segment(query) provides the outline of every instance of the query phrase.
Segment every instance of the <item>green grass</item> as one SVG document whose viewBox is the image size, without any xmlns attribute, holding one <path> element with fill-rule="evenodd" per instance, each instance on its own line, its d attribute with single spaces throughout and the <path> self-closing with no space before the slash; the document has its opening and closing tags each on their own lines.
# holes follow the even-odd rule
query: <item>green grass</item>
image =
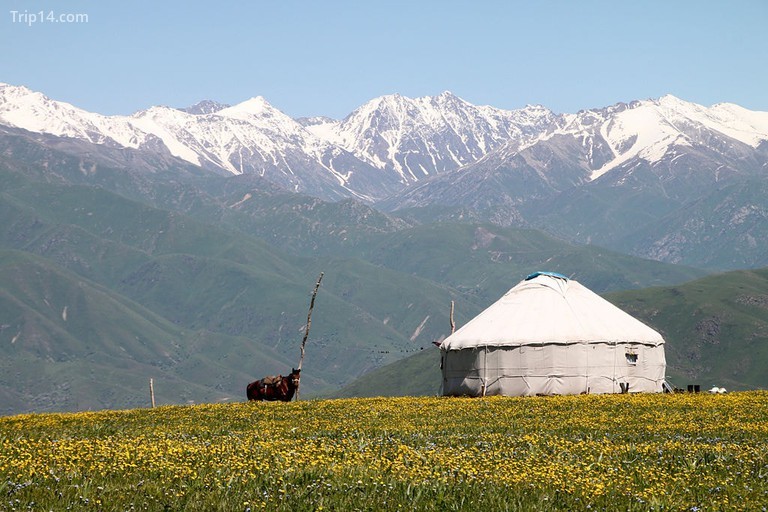
<svg viewBox="0 0 768 512">
<path fill-rule="evenodd" d="M 89 413 L 28 415 L 0 418 L 0 510 L 455 510 L 606 510 L 657 511 L 762 510 L 768 500 L 768 396 L 764 391 L 723 395 L 623 395 L 472 399 L 407 397 L 277 403 L 243 403 Z"/>
</svg>

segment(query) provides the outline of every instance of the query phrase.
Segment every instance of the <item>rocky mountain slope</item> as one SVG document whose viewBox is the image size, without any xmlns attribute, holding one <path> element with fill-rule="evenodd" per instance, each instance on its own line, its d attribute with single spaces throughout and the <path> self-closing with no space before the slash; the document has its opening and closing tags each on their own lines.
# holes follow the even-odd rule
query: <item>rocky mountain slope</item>
<svg viewBox="0 0 768 512">
<path fill-rule="evenodd" d="M 200 104 L 186 111 L 168 107 L 152 107 L 129 116 L 105 116 L 88 112 L 63 102 L 59 102 L 26 88 L 2 84 L 0 88 L 0 124 L 33 132 L 89 142 L 96 146 L 93 150 L 99 151 L 102 147 L 133 149 L 148 153 L 169 155 L 219 174 L 254 174 L 264 177 L 287 190 L 302 192 L 328 199 L 355 197 L 369 200 L 392 191 L 395 182 L 343 149 L 315 136 L 298 123 L 273 107 L 263 97 L 256 97 L 231 107 L 209 103 Z"/>
<path fill-rule="evenodd" d="M 388 173 L 395 172 L 402 184 L 410 184 L 429 176 L 435 175 L 464 166 L 475 161 L 504 144 L 522 144 L 540 135 L 556 118 L 555 114 L 542 106 L 530 106 L 520 110 L 511 111 L 485 106 L 475 106 L 447 91 L 437 96 L 411 99 L 397 94 L 379 97 L 364 104 L 339 122 L 328 120 L 313 124 L 307 128 L 319 136 L 348 150 L 364 161 Z"/>
<path fill-rule="evenodd" d="M 1 84 L 0 89 L 0 133 L 12 137 L 27 137 L 38 141 L 36 152 L 55 147 L 80 160 L 83 177 L 97 165 L 124 169 L 132 181 L 143 180 L 160 169 L 201 177 L 246 176 L 261 180 L 260 188 L 304 193 L 327 201 L 357 199 L 411 222 L 468 220 L 489 222 L 501 226 L 533 227 L 570 241 L 597 244 L 619 251 L 663 261 L 721 269 L 768 265 L 762 241 L 768 237 L 768 199 L 749 190 L 762 185 L 768 171 L 768 114 L 725 103 L 707 107 L 669 96 L 558 115 L 539 105 L 514 111 L 473 105 L 448 92 L 415 99 L 393 94 L 373 99 L 340 121 L 321 117 L 292 120 L 258 96 L 232 107 L 207 100 L 187 109 L 153 107 L 130 116 L 105 116 L 83 110 L 19 86 Z M 229 200 L 247 209 L 252 205 L 244 195 Z M 735 258 L 728 251 L 738 246 Z M 207 181 L 214 190 L 217 179 Z"/>
</svg>

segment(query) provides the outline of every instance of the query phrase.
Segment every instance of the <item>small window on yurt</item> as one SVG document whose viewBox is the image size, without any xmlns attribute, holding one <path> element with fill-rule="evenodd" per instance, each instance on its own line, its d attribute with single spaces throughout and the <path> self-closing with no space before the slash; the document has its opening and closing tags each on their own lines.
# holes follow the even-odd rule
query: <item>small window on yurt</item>
<svg viewBox="0 0 768 512">
<path fill-rule="evenodd" d="M 630 365 L 637 365 L 638 360 L 638 356 L 636 353 L 632 352 L 628 352 L 625 354 L 627 362 Z"/>
</svg>

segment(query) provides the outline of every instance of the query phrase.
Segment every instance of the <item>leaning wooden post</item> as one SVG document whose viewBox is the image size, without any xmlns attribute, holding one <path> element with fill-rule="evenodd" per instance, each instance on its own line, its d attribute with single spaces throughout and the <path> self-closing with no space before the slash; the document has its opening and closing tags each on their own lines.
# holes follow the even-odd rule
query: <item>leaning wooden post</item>
<svg viewBox="0 0 768 512">
<path fill-rule="evenodd" d="M 152 408 L 155 408 L 155 400 L 153 383 L 153 379 L 151 378 L 150 377 L 149 386 L 151 401 Z"/>
<path fill-rule="evenodd" d="M 450 320 L 451 334 L 453 334 L 455 330 L 454 313 L 454 302 L 452 299 L 450 309 Z"/>
<path fill-rule="evenodd" d="M 322 280 L 324 272 L 321 272 L 315 287 L 311 298 L 305 332 L 300 349 L 300 359 L 297 370 L 301 370 L 305 353 L 305 347 L 309 334 L 311 323 L 311 317 L 316 296 Z M 295 398 L 298 402 L 299 398 L 300 378 L 299 380 L 296 387 Z"/>
</svg>

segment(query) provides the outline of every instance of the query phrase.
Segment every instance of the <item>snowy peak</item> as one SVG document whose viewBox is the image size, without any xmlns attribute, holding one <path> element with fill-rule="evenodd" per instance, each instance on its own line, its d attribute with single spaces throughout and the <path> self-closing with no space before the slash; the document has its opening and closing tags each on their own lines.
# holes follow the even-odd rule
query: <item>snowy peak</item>
<svg viewBox="0 0 768 512">
<path fill-rule="evenodd" d="M 722 140 L 733 139 L 753 147 L 768 139 L 768 113 L 748 111 L 735 105 L 723 104 L 707 107 L 680 99 L 669 94 L 660 98 L 616 104 L 605 108 L 581 111 L 576 114 L 566 114 L 561 117 L 555 129 L 528 144 L 549 140 L 556 136 L 568 135 L 581 139 L 592 167 L 591 179 L 595 179 L 638 157 L 653 165 L 659 162 L 668 154 L 683 146 L 712 145 L 713 138 Z M 609 148 L 608 157 L 603 150 L 600 158 L 593 158 L 593 148 Z"/>
<path fill-rule="evenodd" d="M 216 172 L 259 174 L 288 189 L 333 199 L 349 196 L 372 200 L 389 195 L 426 178 L 459 170 L 473 180 L 477 170 L 523 173 L 544 184 L 542 190 L 591 181 L 621 167 L 615 176 L 626 175 L 639 163 L 665 167 L 669 173 L 676 158 L 696 153 L 696 158 L 711 158 L 733 169 L 738 157 L 747 156 L 768 139 L 768 112 L 754 112 L 726 102 L 708 108 L 671 95 L 559 115 L 538 104 L 515 110 L 475 105 L 446 90 L 438 95 L 414 98 L 393 94 L 371 99 L 340 121 L 322 117 L 292 119 L 259 96 L 231 106 L 207 100 L 188 108 L 152 107 L 130 116 L 106 116 L 86 111 L 23 87 L 0 83 L 0 124 L 109 146 L 168 154 Z"/>
<path fill-rule="evenodd" d="M 392 209 L 438 205 L 460 206 L 493 222 L 505 225 L 516 223 L 520 218 L 519 206 L 547 198 L 553 201 L 563 195 L 581 196 L 582 187 L 601 187 L 631 189 L 631 194 L 653 196 L 661 189 L 665 195 L 660 201 L 674 201 L 692 190 L 701 190 L 731 178 L 763 176 L 768 167 L 765 148 L 760 144 L 768 139 L 766 113 L 746 111 L 735 105 L 721 104 L 707 108 L 669 95 L 655 100 L 634 101 L 557 116 L 548 111 L 530 107 L 514 113 L 515 128 L 529 132 L 508 131 L 509 139 L 505 144 L 488 152 L 475 162 L 406 189 L 402 194 L 387 201 L 385 206 Z M 530 115 L 528 122 L 521 122 L 525 115 Z"/>
<path fill-rule="evenodd" d="M 126 118 L 105 116 L 85 111 L 67 103 L 53 100 L 42 94 L 21 86 L 2 84 L 0 88 L 0 123 L 34 132 L 81 139 L 92 143 L 114 145 L 130 148 L 137 148 L 146 141 L 146 134 L 136 129 Z"/>
<path fill-rule="evenodd" d="M 0 88 L 0 123 L 34 132 L 79 139 L 92 143 L 157 152 L 164 152 L 215 172 L 258 174 L 289 190 L 306 193 L 329 199 L 352 197 L 370 199 L 378 193 L 390 193 L 386 179 L 376 179 L 371 175 L 375 170 L 342 149 L 314 135 L 288 116 L 273 107 L 262 97 L 255 97 L 240 104 L 206 113 L 206 108 L 191 111 L 160 106 L 152 107 L 129 116 L 104 116 L 88 112 L 63 102 L 58 102 L 25 88 L 3 84 Z"/>
<path fill-rule="evenodd" d="M 437 96 L 410 98 L 397 94 L 382 96 L 371 100 L 357 109 L 340 122 L 311 128 L 313 133 L 343 147 L 361 159 L 386 172 L 395 172 L 402 183 L 411 183 L 430 175 L 452 170 L 475 161 L 510 139 L 522 140 L 551 123 L 555 116 L 545 108 L 527 108 L 520 111 L 509 111 L 486 106 L 476 106 L 446 90 Z"/>
<path fill-rule="evenodd" d="M 436 96 L 432 97 L 432 99 L 438 102 L 462 102 L 467 103 L 463 100 L 450 91 L 446 90 Z"/>
<path fill-rule="evenodd" d="M 195 115 L 201 115 L 212 114 L 231 106 L 231 105 L 221 103 L 211 100 L 202 100 L 194 105 L 187 107 L 178 109 L 178 110 Z"/>
<path fill-rule="evenodd" d="M 273 116 L 280 112 L 273 107 L 261 96 L 257 96 L 233 106 L 220 110 L 217 115 L 235 118 L 242 118 L 250 116 L 256 117 Z"/>
<path fill-rule="evenodd" d="M 259 174 L 292 191 L 299 191 L 333 199 L 353 196 L 368 199 L 376 192 L 363 176 L 373 171 L 369 166 L 349 155 L 345 151 L 318 137 L 291 118 L 271 105 L 263 97 L 259 96 L 211 114 L 194 115 L 176 110 L 154 107 L 136 116 L 135 122 L 143 129 L 160 137 L 172 152 L 186 159 L 198 158 L 199 165 L 212 169 L 222 169 L 234 174 Z M 360 181 L 359 190 L 353 190 L 349 183 Z"/>
</svg>

